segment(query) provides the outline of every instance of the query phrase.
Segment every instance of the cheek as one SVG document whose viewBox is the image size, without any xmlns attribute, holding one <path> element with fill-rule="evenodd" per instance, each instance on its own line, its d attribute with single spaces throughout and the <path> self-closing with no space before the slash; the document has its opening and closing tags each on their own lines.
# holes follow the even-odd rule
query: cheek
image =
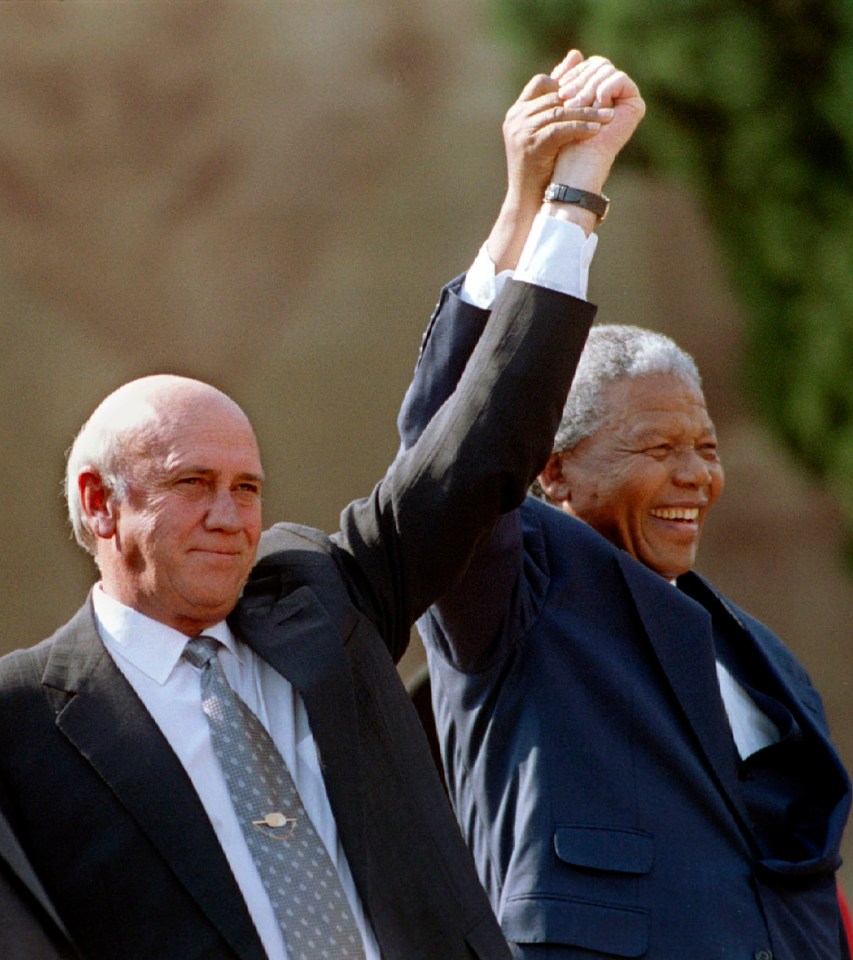
<svg viewBox="0 0 853 960">
<path fill-rule="evenodd" d="M 725 484 L 725 476 L 722 467 L 718 466 L 712 473 L 712 479 L 709 497 L 709 506 L 715 502 L 723 492 Z"/>
<path fill-rule="evenodd" d="M 251 543 L 255 546 L 258 542 L 262 531 L 262 519 L 260 507 L 256 507 L 246 513 L 244 521 L 246 531 Z"/>
</svg>

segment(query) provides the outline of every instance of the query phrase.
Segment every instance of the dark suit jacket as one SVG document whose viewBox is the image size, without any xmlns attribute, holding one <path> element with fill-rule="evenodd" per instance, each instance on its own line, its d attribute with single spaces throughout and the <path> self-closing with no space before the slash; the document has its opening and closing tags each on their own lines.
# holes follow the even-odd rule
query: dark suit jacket
<svg viewBox="0 0 853 960">
<path fill-rule="evenodd" d="M 78 955 L 73 951 L 64 928 L 5 817 L 0 812 L 0 935 L 4 960 L 71 960 Z"/>
<path fill-rule="evenodd" d="M 501 511 L 515 507 L 544 459 L 593 311 L 588 306 L 539 288 L 513 285 L 489 328 L 477 363 L 415 449 L 398 459 L 370 496 L 347 507 L 335 538 L 285 524 L 265 533 L 260 560 L 231 620 L 236 633 L 294 685 L 304 700 L 323 768 L 327 791 L 356 884 L 387 960 L 493 960 L 509 955 L 430 761 L 423 734 L 392 663 L 405 650 L 412 622 L 461 571 L 477 540 Z M 87 960 L 263 960 L 263 950 L 220 847 L 186 773 L 98 638 L 91 608 L 87 604 L 71 622 L 37 647 L 7 656 L 0 665 L 0 796 L 33 864 Z M 530 402 L 530 423 L 521 425 L 506 413 L 520 393 Z"/>
<path fill-rule="evenodd" d="M 850 782 L 830 741 L 820 699 L 794 657 L 768 629 L 739 610 L 693 572 L 679 579 L 678 590 L 575 518 L 529 497 L 517 512 L 503 517 L 479 547 L 463 578 L 419 623 L 429 656 L 436 721 L 451 799 L 485 886 L 517 958 L 653 957 L 657 960 L 737 960 L 772 956 L 779 960 L 837 960 L 848 955 L 834 888 L 839 844 L 850 803 Z M 399 421 L 405 446 L 417 437 L 464 367 L 487 314 L 460 302 L 454 287 L 443 294 Z M 715 657 L 724 647 L 739 653 L 743 677 L 782 731 L 782 742 L 742 764 L 737 757 L 716 680 Z"/>
</svg>

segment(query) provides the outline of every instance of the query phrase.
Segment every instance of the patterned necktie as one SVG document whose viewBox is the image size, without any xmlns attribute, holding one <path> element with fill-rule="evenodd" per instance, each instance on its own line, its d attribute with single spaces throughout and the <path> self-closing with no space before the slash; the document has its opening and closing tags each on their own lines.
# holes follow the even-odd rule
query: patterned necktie
<svg viewBox="0 0 853 960">
<path fill-rule="evenodd" d="M 217 655 L 218 640 L 202 636 L 189 639 L 182 657 L 201 671 L 202 706 L 208 720 L 213 746 L 222 769 L 241 828 L 280 924 L 291 960 L 364 960 L 362 941 L 337 872 L 303 805 L 286 765 L 265 728 L 227 682 Z"/>
</svg>

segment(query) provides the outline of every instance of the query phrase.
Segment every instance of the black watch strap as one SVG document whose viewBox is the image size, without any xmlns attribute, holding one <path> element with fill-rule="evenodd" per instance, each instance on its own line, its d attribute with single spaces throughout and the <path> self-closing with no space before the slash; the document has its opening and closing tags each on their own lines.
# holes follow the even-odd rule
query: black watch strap
<svg viewBox="0 0 853 960">
<path fill-rule="evenodd" d="M 552 182 L 547 187 L 544 196 L 545 201 L 557 202 L 577 205 L 594 213 L 600 222 L 604 220 L 608 212 L 610 201 L 605 195 L 601 195 L 562 184 Z"/>
</svg>

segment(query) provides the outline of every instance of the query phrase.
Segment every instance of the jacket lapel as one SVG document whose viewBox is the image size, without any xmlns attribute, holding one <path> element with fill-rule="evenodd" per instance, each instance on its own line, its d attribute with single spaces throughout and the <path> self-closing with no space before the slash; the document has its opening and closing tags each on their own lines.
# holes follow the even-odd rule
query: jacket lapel
<svg viewBox="0 0 853 960">
<path fill-rule="evenodd" d="M 697 574 L 692 572 L 686 575 L 684 586 L 703 606 L 715 610 L 714 617 L 726 617 L 736 632 L 736 642 L 743 645 L 746 656 L 752 658 L 757 666 L 757 675 L 762 678 L 762 692 L 776 699 L 793 719 L 794 728 L 800 731 L 799 736 L 809 736 L 809 753 L 814 765 L 809 774 L 827 811 L 826 829 L 821 839 L 814 839 L 813 855 L 797 861 L 766 859 L 764 865 L 775 871 L 792 875 L 814 872 L 820 869 L 834 869 L 837 865 L 838 849 L 850 806 L 850 780 L 836 749 L 829 737 L 820 699 L 801 667 L 792 671 L 793 657 L 769 631 L 758 623 L 748 625 L 739 611 L 710 584 Z"/>
<path fill-rule="evenodd" d="M 733 627 L 738 631 L 738 643 L 749 645 L 748 655 L 755 657 L 760 664 L 761 675 L 766 677 L 768 689 L 764 691 L 778 697 L 791 712 L 800 726 L 808 729 L 828 743 L 819 696 L 807 680 L 804 673 L 797 677 L 782 669 L 778 650 L 769 645 L 768 635 L 752 629 L 745 623 L 740 611 L 710 583 L 692 570 L 678 581 L 704 607 L 716 603 L 723 615 L 729 618 Z"/>
<path fill-rule="evenodd" d="M 88 604 L 55 641 L 43 678 L 44 686 L 66 691 L 70 698 L 57 714 L 57 726 L 98 773 L 108 788 L 114 793 L 212 923 L 242 959 L 261 960 L 265 955 L 229 866 L 192 784 L 172 749 L 99 640 L 91 609 Z"/>
<path fill-rule="evenodd" d="M 702 750 L 720 785 L 740 819 L 747 835 L 751 836 L 748 815 L 737 784 L 737 759 L 716 676 L 712 623 L 710 615 L 703 607 L 682 593 L 673 585 L 626 554 L 619 552 L 618 561 L 652 648 L 683 713 L 699 742 Z"/>
<path fill-rule="evenodd" d="M 327 793 L 352 874 L 364 900 L 367 890 L 367 860 L 363 816 L 364 806 L 357 710 L 351 668 L 340 626 L 333 623 L 314 591 L 305 585 L 290 590 L 285 576 L 272 575 L 252 581 L 229 621 L 243 640 L 291 683 L 303 700 L 316 744 Z"/>
</svg>

